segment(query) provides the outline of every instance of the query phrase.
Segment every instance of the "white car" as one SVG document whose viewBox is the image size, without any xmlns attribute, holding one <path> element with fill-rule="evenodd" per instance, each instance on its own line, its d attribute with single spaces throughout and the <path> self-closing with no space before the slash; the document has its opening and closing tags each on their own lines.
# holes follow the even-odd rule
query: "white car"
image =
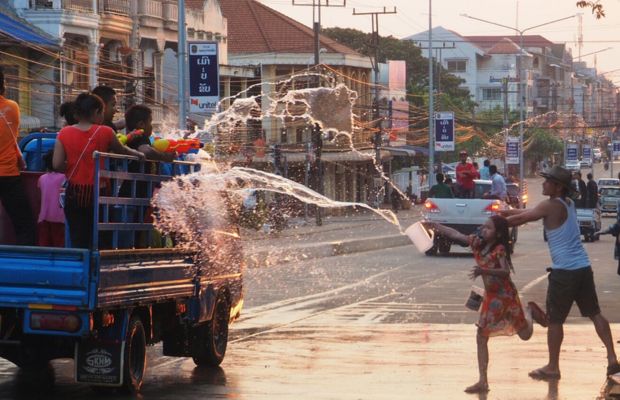
<svg viewBox="0 0 620 400">
<path fill-rule="evenodd" d="M 580 168 L 592 168 L 592 159 L 586 158 L 587 159 L 582 159 L 580 162 Z"/>
<path fill-rule="evenodd" d="M 570 171 L 579 172 L 581 167 L 580 164 L 581 163 L 577 160 L 567 160 L 565 163 L 564 168 Z"/>
<path fill-rule="evenodd" d="M 616 178 L 598 178 L 596 182 L 600 192 L 602 187 L 606 186 L 619 187 L 620 187 L 620 179 Z"/>
<path fill-rule="evenodd" d="M 594 148 L 592 149 L 593 157 L 595 162 L 599 162 L 601 161 L 602 153 L 600 148 Z"/>
</svg>

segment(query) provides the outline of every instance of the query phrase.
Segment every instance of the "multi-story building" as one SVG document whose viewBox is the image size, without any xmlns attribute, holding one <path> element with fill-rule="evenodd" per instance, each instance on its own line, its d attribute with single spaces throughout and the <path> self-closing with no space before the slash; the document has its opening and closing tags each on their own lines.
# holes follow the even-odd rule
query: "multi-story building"
<svg viewBox="0 0 620 400">
<path fill-rule="evenodd" d="M 59 50 L 57 40 L 21 18 L 11 9 L 4 5 L 0 5 L 0 66 L 3 70 L 5 75 L 6 97 L 17 102 L 20 107 L 20 132 L 24 134 L 40 127 L 53 125 L 55 96 L 54 83 L 57 77 L 53 68 L 57 59 Z"/>
<path fill-rule="evenodd" d="M 352 133 L 352 141 L 356 151 L 351 150 L 350 141 L 342 137 L 334 142 L 324 141 L 322 160 L 324 172 L 324 193 L 329 198 L 342 201 L 367 201 L 372 190 L 374 172 L 372 158 L 374 154 L 370 141 L 373 131 L 361 127 L 368 125 L 372 115 L 371 64 L 368 58 L 324 36 L 320 37 L 320 67 L 314 67 L 315 59 L 314 33 L 312 29 L 254 0 L 221 0 L 222 11 L 228 22 L 228 62 L 233 65 L 244 66 L 254 66 L 260 73 L 261 88 L 253 93 L 260 95 L 260 106 L 265 116 L 273 106 L 272 99 L 284 96 L 290 89 L 306 89 L 317 87 L 318 78 L 314 75 L 307 75 L 307 71 L 321 73 L 320 85 L 332 86 L 341 82 L 357 93 L 357 100 L 353 110 L 358 118 Z M 243 130 L 236 129 L 235 141 L 248 144 L 260 140 L 261 146 L 280 145 L 288 176 L 293 180 L 304 182 L 306 167 L 306 147 L 312 140 L 312 124 L 306 119 L 265 117 L 256 126 Z M 271 155 L 257 152 L 252 159 L 253 165 L 272 162 Z M 231 160 L 244 160 L 244 156 L 240 150 L 237 154 L 229 154 Z"/>
<path fill-rule="evenodd" d="M 62 50 L 57 67 L 60 71 L 58 97 L 62 100 L 69 98 L 79 92 L 90 89 L 99 84 L 104 84 L 114 87 L 121 98 L 121 105 L 126 107 L 134 103 L 147 103 L 154 111 L 154 124 L 160 128 L 167 118 L 172 126 L 177 126 L 178 104 L 178 70 L 177 66 L 178 6 L 175 0 L 12 0 L 13 6 L 20 16 L 60 41 Z M 230 79 L 253 77 L 254 70 L 227 66 L 227 25 L 217 1 L 197 0 L 187 0 L 186 5 L 187 40 L 217 41 L 219 48 L 221 83 L 224 94 L 230 90 Z M 194 121 L 206 116 L 190 115 Z"/>
</svg>

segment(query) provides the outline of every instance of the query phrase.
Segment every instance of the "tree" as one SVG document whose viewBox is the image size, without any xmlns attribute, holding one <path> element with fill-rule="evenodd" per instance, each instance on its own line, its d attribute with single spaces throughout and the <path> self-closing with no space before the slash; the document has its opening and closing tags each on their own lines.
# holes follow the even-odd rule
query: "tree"
<svg viewBox="0 0 620 400">
<path fill-rule="evenodd" d="M 421 54 L 421 50 L 413 42 L 396 38 L 391 36 L 385 37 L 379 36 L 379 63 L 388 60 L 405 60 L 407 67 L 407 93 L 410 97 L 410 104 L 421 107 L 428 105 L 428 61 Z M 468 91 L 459 87 L 463 82 L 463 80 L 449 73 L 444 68 L 439 68 L 439 76 L 434 79 L 441 79 L 441 93 L 438 93 L 438 100 L 446 104 L 446 108 L 471 113 L 475 104 L 470 98 Z M 337 41 L 366 56 L 374 56 L 374 49 L 372 43 L 372 34 L 349 28 L 327 28 L 322 30 L 323 34 Z"/>
<path fill-rule="evenodd" d="M 597 19 L 599 19 L 605 17 L 605 11 L 602 4 L 601 4 L 600 0 L 590 1 L 586 1 L 580 0 L 582 1 L 577 1 L 576 6 L 582 8 L 586 8 L 590 7 L 592 11 L 592 15 L 593 13 Z"/>
</svg>

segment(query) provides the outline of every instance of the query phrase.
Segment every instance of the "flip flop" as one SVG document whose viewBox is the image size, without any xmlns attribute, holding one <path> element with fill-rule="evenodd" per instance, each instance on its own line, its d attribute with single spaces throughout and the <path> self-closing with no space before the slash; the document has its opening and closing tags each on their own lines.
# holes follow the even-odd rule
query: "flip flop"
<svg viewBox="0 0 620 400">
<path fill-rule="evenodd" d="M 558 372 L 548 372 L 541 368 L 537 369 L 529 372 L 528 374 L 531 378 L 539 380 L 551 380 L 560 379 L 562 375 Z"/>
<path fill-rule="evenodd" d="M 608 376 L 616 374 L 620 372 L 620 364 L 616 363 L 615 364 L 609 365 L 607 368 L 607 374 Z"/>
<path fill-rule="evenodd" d="M 528 302 L 528 306 L 529 306 L 532 313 L 532 317 L 534 321 L 535 321 L 539 324 L 544 327 L 548 327 L 547 317 L 546 313 L 534 302 Z"/>
<path fill-rule="evenodd" d="M 464 390 L 464 392 L 469 393 L 486 393 L 490 391 L 488 384 L 484 385 L 476 384 L 473 385 L 468 387 Z"/>
</svg>

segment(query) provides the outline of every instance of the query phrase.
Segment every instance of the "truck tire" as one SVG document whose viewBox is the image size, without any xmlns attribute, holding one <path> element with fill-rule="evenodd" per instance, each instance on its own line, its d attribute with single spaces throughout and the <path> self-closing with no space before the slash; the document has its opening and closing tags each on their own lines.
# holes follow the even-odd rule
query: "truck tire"
<svg viewBox="0 0 620 400">
<path fill-rule="evenodd" d="M 125 340 L 125 345 L 123 357 L 123 380 L 122 391 L 133 393 L 138 393 L 142 385 L 146 367 L 146 338 L 143 324 L 139 316 L 135 315 L 131 317 L 128 327 Z"/>
<path fill-rule="evenodd" d="M 207 366 L 219 366 L 224 358 L 227 346 L 230 315 L 230 304 L 224 295 L 220 293 L 217 297 L 213 317 L 211 321 L 196 328 L 193 336 L 192 353 L 192 357 L 195 364 L 200 367 Z"/>
</svg>

